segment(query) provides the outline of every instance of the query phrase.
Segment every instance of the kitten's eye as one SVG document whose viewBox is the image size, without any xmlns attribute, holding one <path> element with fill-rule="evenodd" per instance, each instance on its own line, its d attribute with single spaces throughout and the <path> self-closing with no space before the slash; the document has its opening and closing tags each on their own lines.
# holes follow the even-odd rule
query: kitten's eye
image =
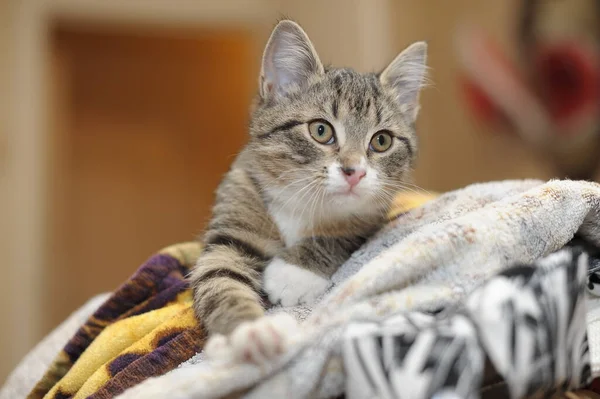
<svg viewBox="0 0 600 399">
<path fill-rule="evenodd" d="M 384 152 L 390 148 L 392 144 L 393 140 L 392 136 L 386 132 L 377 132 L 372 138 L 370 142 L 369 148 L 374 151 L 379 152 Z"/>
<path fill-rule="evenodd" d="M 310 122 L 308 127 L 311 137 L 321 144 L 333 144 L 335 141 L 334 130 L 332 126 L 328 122 L 321 120 L 315 120 L 317 121 Z"/>
</svg>

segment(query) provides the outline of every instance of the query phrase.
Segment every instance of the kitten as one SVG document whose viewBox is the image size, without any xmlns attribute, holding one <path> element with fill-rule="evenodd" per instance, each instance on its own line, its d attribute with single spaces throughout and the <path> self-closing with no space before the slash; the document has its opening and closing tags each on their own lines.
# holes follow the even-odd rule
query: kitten
<svg viewBox="0 0 600 399">
<path fill-rule="evenodd" d="M 419 109 L 418 100 L 426 69 L 426 43 L 419 42 L 407 47 L 381 74 L 360 74 L 352 70 L 324 67 L 306 33 L 295 22 L 285 20 L 276 26 L 268 42 L 263 57 L 259 91 L 251 117 L 249 142 L 235 161 L 217 190 L 213 215 L 203 240 L 205 249 L 191 275 L 195 312 L 202 325 L 212 338 L 207 345 L 207 353 L 228 345 L 239 356 L 255 362 L 271 356 L 280 350 L 287 331 L 294 325 L 287 317 L 263 318 L 264 310 L 260 295 L 265 292 L 270 301 L 285 306 L 313 303 L 329 286 L 331 276 L 343 262 L 385 223 L 388 206 L 409 178 L 417 150 L 414 124 Z"/>
</svg>

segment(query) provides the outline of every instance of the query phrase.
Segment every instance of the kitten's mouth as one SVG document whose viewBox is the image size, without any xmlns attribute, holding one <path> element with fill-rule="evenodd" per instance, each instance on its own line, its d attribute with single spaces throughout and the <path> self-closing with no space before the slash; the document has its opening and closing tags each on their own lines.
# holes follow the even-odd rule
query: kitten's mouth
<svg viewBox="0 0 600 399">
<path fill-rule="evenodd" d="M 358 198 L 361 196 L 353 190 L 353 187 L 352 187 L 347 188 L 347 189 L 335 192 L 333 194 L 338 197 L 349 197 Z"/>
</svg>

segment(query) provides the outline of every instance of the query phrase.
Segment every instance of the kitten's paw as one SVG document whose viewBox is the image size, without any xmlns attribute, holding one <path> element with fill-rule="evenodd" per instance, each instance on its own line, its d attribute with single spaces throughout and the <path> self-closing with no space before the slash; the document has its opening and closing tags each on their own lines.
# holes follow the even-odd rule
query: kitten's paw
<svg viewBox="0 0 600 399">
<path fill-rule="evenodd" d="M 284 352 L 293 336 L 297 331 L 297 321 L 291 316 L 287 314 L 279 314 L 271 316 L 266 316 L 251 322 L 242 323 L 230 336 L 216 335 L 210 338 L 204 349 L 206 357 L 211 360 L 227 362 L 247 362 L 257 364 L 263 364 Z"/>
<path fill-rule="evenodd" d="M 266 268 L 263 275 L 264 285 L 264 289 L 268 295 L 270 301 L 275 304 L 280 303 L 284 306 L 292 306 L 300 304 L 312 305 L 326 290 L 330 286 L 330 281 L 307 270 L 286 262 L 278 258 L 274 258 Z"/>
<path fill-rule="evenodd" d="M 291 338 L 297 331 L 297 320 L 288 314 L 283 313 L 276 315 L 263 317 L 252 322 L 248 322 L 241 325 L 233 332 L 230 339 L 232 347 L 234 348 L 234 357 L 239 360 L 260 364 L 269 360 L 278 355 L 282 354 L 287 347 Z"/>
</svg>

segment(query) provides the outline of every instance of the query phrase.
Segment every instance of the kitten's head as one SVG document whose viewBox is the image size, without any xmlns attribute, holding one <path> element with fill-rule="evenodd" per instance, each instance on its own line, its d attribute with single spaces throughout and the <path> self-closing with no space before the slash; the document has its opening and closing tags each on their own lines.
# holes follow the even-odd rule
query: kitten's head
<svg viewBox="0 0 600 399">
<path fill-rule="evenodd" d="M 426 70 L 426 43 L 416 42 L 401 53 L 379 74 L 360 74 L 350 69 L 324 68 L 307 34 L 294 22 L 282 21 L 275 28 L 265 49 L 260 78 L 260 94 L 253 113 L 250 131 L 252 136 L 248 147 L 254 173 L 269 198 L 276 203 L 294 208 L 312 204 L 327 215 L 362 214 L 370 210 L 382 212 L 408 179 L 417 151 L 414 123 L 419 109 L 418 101 Z"/>
</svg>

